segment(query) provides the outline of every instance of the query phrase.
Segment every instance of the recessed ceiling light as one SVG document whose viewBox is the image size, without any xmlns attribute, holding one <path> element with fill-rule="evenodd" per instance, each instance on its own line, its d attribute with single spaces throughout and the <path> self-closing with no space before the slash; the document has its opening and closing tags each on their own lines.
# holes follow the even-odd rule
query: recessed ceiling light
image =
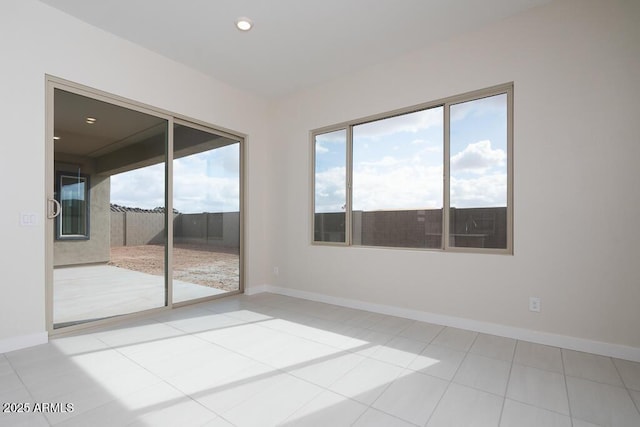
<svg viewBox="0 0 640 427">
<path fill-rule="evenodd" d="M 96 118 L 92 117 L 86 117 L 85 123 L 86 122 L 88 124 L 95 124 L 97 120 Z"/>
<path fill-rule="evenodd" d="M 245 17 L 241 17 L 237 19 L 235 23 L 238 30 L 243 31 L 248 31 L 252 28 L 253 24 L 251 20 Z"/>
</svg>

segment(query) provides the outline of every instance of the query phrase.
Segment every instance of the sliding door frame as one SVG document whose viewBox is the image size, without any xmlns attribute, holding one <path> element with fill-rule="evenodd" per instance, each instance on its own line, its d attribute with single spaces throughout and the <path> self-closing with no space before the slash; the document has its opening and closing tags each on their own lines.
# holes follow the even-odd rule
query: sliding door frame
<svg viewBox="0 0 640 427">
<path fill-rule="evenodd" d="M 245 234 L 244 230 L 245 182 L 245 134 L 216 126 L 165 110 L 49 75 L 45 75 L 45 211 L 46 215 L 44 231 L 45 235 L 45 317 L 47 329 L 50 336 L 66 334 L 82 329 L 113 323 L 154 313 L 170 310 L 174 308 L 237 294 L 244 293 L 244 258 Z M 48 218 L 53 208 L 49 201 L 54 199 L 55 160 L 54 149 L 54 96 L 56 88 L 69 92 L 167 120 L 168 133 L 165 156 L 165 270 L 164 274 L 165 286 L 165 306 L 54 329 L 53 312 L 54 293 L 53 284 L 54 235 L 55 219 Z M 240 223 L 239 290 L 173 304 L 173 221 L 169 219 L 173 210 L 173 181 L 174 123 L 191 127 L 238 141 L 240 152 L 239 180 L 240 184 Z"/>
<path fill-rule="evenodd" d="M 239 232 L 240 251 L 239 256 L 239 289 L 235 291 L 231 291 L 220 295 L 216 295 L 172 303 L 172 307 L 181 307 L 218 298 L 244 293 L 244 214 L 244 188 L 245 146 L 244 142 L 245 138 L 233 133 L 215 128 L 202 122 L 187 118 L 175 114 L 172 125 L 171 138 L 173 143 L 173 131 L 174 125 L 181 125 L 212 134 L 218 135 L 239 142 L 239 187 L 240 191 L 239 210 L 239 219 L 240 223 Z M 171 212 L 173 212 L 173 179 L 171 185 Z M 171 233 L 171 246 L 173 249 L 173 226 Z M 173 146 L 172 144 L 171 161 L 173 167 Z M 172 292 L 172 298 L 173 300 L 173 289 Z M 173 171 L 171 177 L 173 178 Z"/>
</svg>

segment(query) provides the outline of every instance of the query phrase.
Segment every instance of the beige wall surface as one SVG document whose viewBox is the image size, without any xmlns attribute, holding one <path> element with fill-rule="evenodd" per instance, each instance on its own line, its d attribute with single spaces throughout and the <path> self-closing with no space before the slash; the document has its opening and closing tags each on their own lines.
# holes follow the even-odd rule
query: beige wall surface
<svg viewBox="0 0 640 427">
<path fill-rule="evenodd" d="M 0 168 L 7 206 L 0 210 L 0 255 L 3 277 L 0 281 L 0 350 L 29 343 L 28 337 L 45 334 L 45 242 L 52 237 L 45 234 L 45 73 L 247 134 L 246 257 L 246 289 L 263 284 L 549 333 L 640 348 L 640 309 L 640 268 L 638 246 L 640 239 L 639 145 L 640 51 L 639 1 L 560 0 L 480 30 L 429 47 L 271 103 L 249 95 L 86 24 L 34 0 L 4 0 L 0 5 L 0 54 L 2 58 L 0 113 L 4 139 Z M 348 248 L 311 246 L 311 153 L 309 130 L 349 120 L 513 81 L 515 101 L 514 154 L 514 256 L 356 247 Z M 526 310 L 529 296 L 542 298 L 542 312 L 535 314 Z M 20 213 L 35 213 L 38 220 L 34 226 L 19 226 Z M 270 273 L 277 265 L 280 275 Z"/>
<path fill-rule="evenodd" d="M 640 183 L 640 107 L 640 2 L 585 0 L 556 1 L 502 22 L 367 69 L 292 96 L 276 104 L 271 155 L 271 204 L 273 261 L 280 271 L 270 280 L 277 287 L 409 309 L 559 335 L 640 348 L 640 254 L 639 249 Z M 514 256 L 352 247 L 311 246 L 311 149 L 309 130 L 513 81 L 514 85 L 514 196 Z M 528 312 L 529 296 L 541 297 L 541 313 Z"/>
<path fill-rule="evenodd" d="M 246 201 L 247 212 L 263 212 L 266 192 L 263 176 L 267 165 L 258 160 L 266 156 L 267 121 L 266 102 L 82 22 L 34 0 L 5 0 L 0 3 L 0 54 L 2 58 L 2 77 L 0 81 L 0 119 L 3 130 L 3 153 L 0 159 L 0 176 L 6 185 L 2 195 L 9 203 L 0 212 L 0 233 L 3 237 L 0 252 L 3 278 L 0 282 L 0 350 L 33 342 L 34 337 L 46 336 L 45 311 L 45 241 L 53 237 L 45 234 L 45 75 L 48 74 L 248 135 L 246 147 L 247 188 Z M 246 219 L 246 287 L 265 283 L 268 262 L 265 257 L 265 216 L 248 213 Z M 36 213 L 37 225 L 27 227 L 19 225 L 20 213 Z"/>
</svg>

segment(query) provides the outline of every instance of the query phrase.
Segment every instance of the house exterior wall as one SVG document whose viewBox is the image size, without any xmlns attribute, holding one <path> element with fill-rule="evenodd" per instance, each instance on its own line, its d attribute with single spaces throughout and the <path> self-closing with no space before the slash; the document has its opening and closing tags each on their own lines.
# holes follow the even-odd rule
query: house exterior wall
<svg viewBox="0 0 640 427">
<path fill-rule="evenodd" d="M 108 262 L 110 258 L 109 252 L 111 223 L 109 214 L 110 208 L 110 177 L 101 176 L 93 173 L 91 159 L 72 159 L 63 156 L 62 160 L 68 161 L 55 163 L 56 172 L 69 172 L 69 166 L 64 165 L 71 163 L 76 170 L 79 166 L 84 173 L 89 175 L 89 238 L 85 240 L 54 240 L 54 267 L 83 264 Z"/>
<path fill-rule="evenodd" d="M 110 212 L 110 247 L 118 247 L 126 245 L 126 230 L 125 226 L 126 222 L 126 212 Z"/>
</svg>

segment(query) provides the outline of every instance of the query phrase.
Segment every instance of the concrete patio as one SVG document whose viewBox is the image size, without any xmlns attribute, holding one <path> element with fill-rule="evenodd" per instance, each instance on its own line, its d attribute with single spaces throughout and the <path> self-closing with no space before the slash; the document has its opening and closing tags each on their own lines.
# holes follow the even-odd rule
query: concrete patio
<svg viewBox="0 0 640 427">
<path fill-rule="evenodd" d="M 87 265 L 84 266 L 54 268 L 54 291 L 53 316 L 55 325 L 87 321 L 131 313 L 164 306 L 164 277 L 107 265 Z M 173 302 L 181 302 L 225 293 L 225 291 L 210 287 L 174 280 L 173 285 Z"/>
</svg>

